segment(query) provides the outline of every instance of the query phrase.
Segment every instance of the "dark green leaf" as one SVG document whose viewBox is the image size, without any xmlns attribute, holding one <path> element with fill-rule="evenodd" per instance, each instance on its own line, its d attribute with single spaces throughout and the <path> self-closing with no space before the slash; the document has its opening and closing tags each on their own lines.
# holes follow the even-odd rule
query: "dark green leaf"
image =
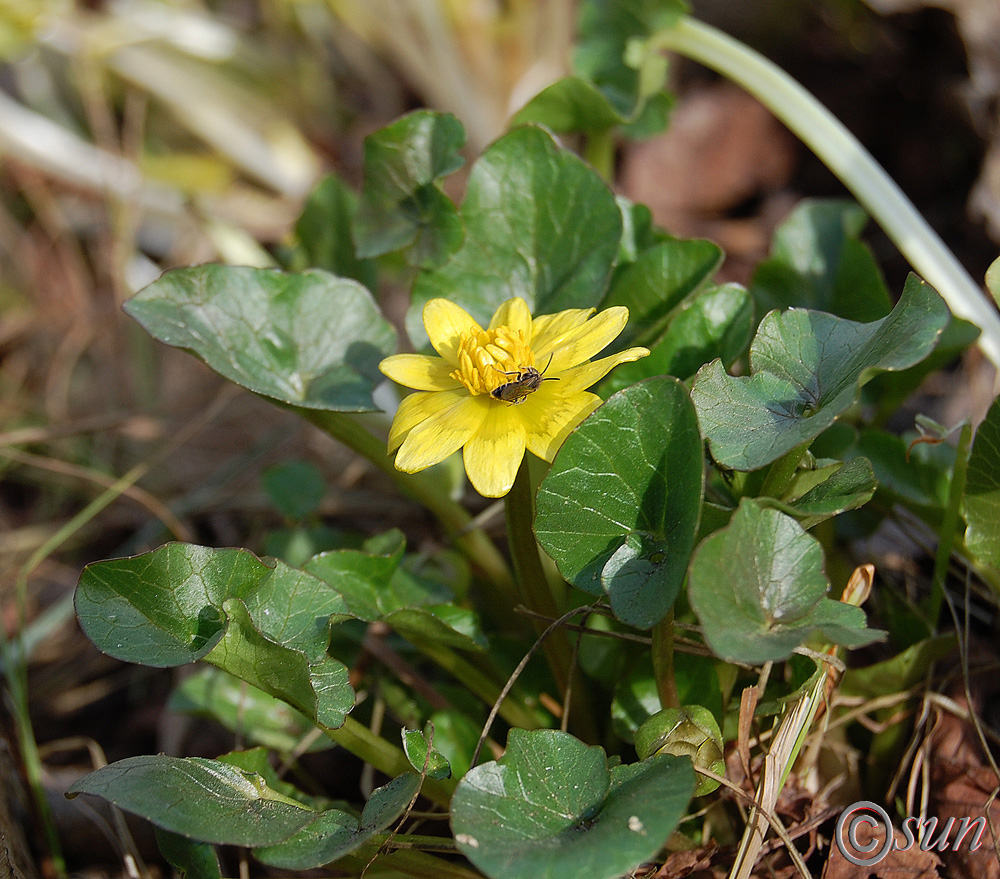
<svg viewBox="0 0 1000 879">
<path fill-rule="evenodd" d="M 798 309 L 770 313 L 761 323 L 750 350 L 751 376 L 729 377 L 719 360 L 700 369 L 691 392 L 702 431 L 717 462 L 730 469 L 755 470 L 770 463 L 793 448 L 818 436 L 857 400 L 860 386 L 880 371 L 904 369 L 929 355 L 949 317 L 946 305 L 932 289 L 911 274 L 901 299 L 887 318 L 863 325 L 824 313 Z"/>
<path fill-rule="evenodd" d="M 286 839 L 313 820 L 317 814 L 269 787 L 261 776 L 215 760 L 151 755 L 128 758 L 106 766 L 85 776 L 70 787 L 67 793 L 73 795 L 84 793 L 96 795 L 173 833 L 210 843 L 249 846 L 271 845 Z"/>
<path fill-rule="evenodd" d="M 969 459 L 964 504 L 967 527 L 965 540 L 967 549 L 976 557 L 1000 568 L 1000 399 L 991 405 L 986 417 L 977 429 Z"/>
<path fill-rule="evenodd" d="M 383 621 L 406 638 L 427 639 L 463 649 L 482 649 L 486 644 L 476 613 L 451 603 L 455 597 L 447 585 L 435 579 L 417 574 L 401 563 L 403 548 L 402 534 L 395 532 L 397 543 L 383 546 L 384 554 L 345 550 L 325 553 L 310 559 L 303 568 L 318 577 L 342 595 L 347 606 L 353 615 L 367 622 Z"/>
<path fill-rule="evenodd" d="M 76 594 L 76 608 L 82 629 L 101 650 L 121 660 L 168 668 L 204 658 L 291 705 L 326 727 L 338 728 L 355 701 L 345 667 L 327 654 L 331 623 L 350 617 L 343 599 L 320 579 L 277 562 L 267 565 L 245 550 L 217 549 L 174 543 L 136 557 L 96 563 L 85 567 Z"/>
<path fill-rule="evenodd" d="M 165 830 L 154 825 L 155 836 L 160 852 L 182 879 L 221 879 L 221 873 L 217 855 L 213 846 L 204 843 L 200 843 Z"/>
<path fill-rule="evenodd" d="M 257 849 L 254 854 L 257 859 L 269 865 L 289 870 L 304 870 L 323 866 L 357 849 L 375 834 L 382 831 L 400 816 L 418 789 L 420 782 L 419 776 L 408 773 L 394 779 L 384 786 L 375 790 L 365 808 L 360 821 L 352 815 L 336 809 L 323 812 L 309 825 L 283 843 Z"/>
<path fill-rule="evenodd" d="M 413 265 L 430 267 L 442 264 L 462 244 L 462 224 L 454 204 L 438 187 L 436 181 L 458 169 L 465 162 L 458 153 L 465 141 L 465 129 L 454 116 L 419 109 L 366 137 L 363 193 L 355 227 L 358 256 L 373 257 L 408 247 L 407 259 Z"/>
<path fill-rule="evenodd" d="M 485 326 L 500 303 L 518 295 L 526 300 L 533 314 L 596 306 L 603 294 L 618 249 L 621 232 L 621 215 L 611 191 L 596 173 L 572 153 L 558 146 L 548 132 L 528 125 L 503 136 L 484 152 L 471 171 L 461 213 L 467 232 L 462 246 L 447 264 L 437 270 L 422 272 L 417 280 L 407 321 L 407 333 L 419 349 L 428 340 L 422 324 L 422 308 L 429 299 L 442 296 L 460 305 Z"/>
<path fill-rule="evenodd" d="M 795 517 L 803 529 L 811 529 L 817 524 L 845 511 L 861 507 L 871 499 L 877 487 L 871 463 L 866 458 L 858 457 L 837 468 L 830 476 L 805 492 L 795 500 L 785 504 L 768 500 L 767 504 Z"/>
<path fill-rule="evenodd" d="M 307 267 L 323 269 L 339 276 L 357 280 L 374 293 L 377 283 L 376 268 L 373 261 L 359 258 L 356 254 L 352 231 L 356 210 L 356 199 L 353 192 L 335 175 L 329 175 L 319 182 L 310 195 L 295 228 L 296 236 L 303 250 Z"/>
<path fill-rule="evenodd" d="M 395 331 L 381 315 L 369 291 L 357 283 L 317 269 L 300 274 L 287 274 L 273 270 L 213 265 L 171 270 L 130 299 L 123 308 L 154 337 L 169 345 L 191 351 L 222 376 L 249 390 L 299 407 L 343 411 L 368 411 L 376 408 L 370 393 L 382 379 L 377 364 L 395 350 Z"/>
<path fill-rule="evenodd" d="M 827 312 L 853 321 L 866 322 L 878 320 L 890 312 L 891 302 L 884 280 L 871 252 L 859 237 L 868 220 L 863 208 L 850 201 L 808 199 L 801 202 L 775 233 L 771 256 L 758 265 L 751 283 L 751 291 L 761 314 L 776 308 L 802 307 Z"/>
<path fill-rule="evenodd" d="M 701 291 L 680 309 L 670 322 L 661 340 L 653 346 L 650 356 L 618 366 L 601 386 L 601 393 L 611 393 L 652 375 L 671 375 L 684 380 L 694 375 L 701 366 L 717 357 L 729 366 L 744 353 L 750 338 L 753 310 L 749 295 L 745 289 L 735 284 L 726 284 Z"/>
<path fill-rule="evenodd" d="M 499 761 L 472 768 L 459 785 L 452 799 L 452 827 L 457 845 L 472 863 L 493 879 L 562 879 L 569 876 L 591 879 L 611 879 L 627 873 L 657 853 L 682 816 L 694 789 L 694 775 L 689 759 L 663 756 L 608 771 L 604 750 L 586 745 L 566 733 L 549 730 L 524 731 L 516 728 L 510 732 L 506 752 Z"/>
<path fill-rule="evenodd" d="M 921 683 L 932 665 L 952 653 L 956 645 L 956 638 L 953 633 L 923 640 L 889 659 L 864 668 L 850 668 L 844 673 L 841 683 L 841 691 L 848 696 L 862 696 L 869 699 L 901 693 Z"/>
<path fill-rule="evenodd" d="M 638 255 L 635 261 L 616 272 L 607 296 L 601 307 L 623 305 L 629 308 L 630 322 L 614 344 L 616 350 L 635 344 L 652 345 L 662 336 L 667 322 L 676 308 L 712 275 L 721 263 L 723 254 L 719 246 L 707 240 L 693 239 L 668 239 L 648 248 Z"/>
<path fill-rule="evenodd" d="M 592 594 L 608 593 L 615 615 L 627 624 L 647 628 L 661 620 L 671 607 L 682 582 L 696 535 L 704 480 L 703 451 L 692 404 L 683 385 L 674 378 L 660 377 L 643 381 L 613 396 L 572 433 L 560 450 L 538 491 L 535 529 L 539 540 L 569 582 Z"/>
<path fill-rule="evenodd" d="M 313 465 L 304 461 L 287 461 L 269 468 L 262 474 L 261 479 L 264 489 L 271 501 L 284 516 L 293 519 L 302 519 L 316 510 L 325 495 L 326 485 L 322 473 Z"/>
<path fill-rule="evenodd" d="M 743 500 L 728 527 L 706 538 L 694 553 L 689 573 L 689 599 L 701 622 L 706 641 L 717 656 L 730 661 L 758 663 L 785 659 L 818 629 L 829 642 L 856 648 L 885 636 L 882 631 L 865 629 L 865 613 L 859 608 L 824 597 L 830 586 L 823 570 L 823 551 L 818 541 L 804 531 L 795 520 L 773 509 L 763 509 L 753 500 Z"/>
<path fill-rule="evenodd" d="M 865 456 L 871 462 L 880 493 L 888 493 L 892 498 L 932 515 L 946 506 L 956 448 L 947 443 L 930 444 L 920 443 L 910 448 L 911 435 L 900 436 L 873 429 L 862 430 L 854 445 L 845 451 L 845 457 Z"/>
</svg>

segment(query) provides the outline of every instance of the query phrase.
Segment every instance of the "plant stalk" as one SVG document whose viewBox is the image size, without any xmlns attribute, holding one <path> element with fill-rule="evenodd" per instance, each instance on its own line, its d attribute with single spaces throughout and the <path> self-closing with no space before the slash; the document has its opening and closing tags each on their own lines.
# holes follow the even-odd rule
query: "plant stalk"
<svg viewBox="0 0 1000 879">
<path fill-rule="evenodd" d="M 386 451 L 384 443 L 350 417 L 341 413 L 296 408 L 296 412 L 328 434 L 371 462 L 380 470 L 396 482 L 402 491 L 429 509 L 470 562 L 484 574 L 499 591 L 498 600 L 507 602 L 510 609 L 517 601 L 513 578 L 509 567 L 494 543 L 480 528 L 470 528 L 472 517 L 461 505 L 453 501 L 424 473 L 411 474 L 396 470 Z"/>
<path fill-rule="evenodd" d="M 675 26 L 658 33 L 654 39 L 658 48 L 677 52 L 729 78 L 760 100 L 825 163 L 878 223 L 918 273 L 941 294 L 955 315 L 968 319 L 983 330 L 978 343 L 989 360 L 1000 368 L 1000 316 L 991 302 L 893 180 L 838 119 L 794 79 L 763 56 L 711 26 L 690 18 L 682 18 Z"/>
<path fill-rule="evenodd" d="M 652 659 L 658 695 L 663 709 L 682 707 L 676 685 L 674 665 L 674 612 L 672 607 L 666 617 L 652 629 Z"/>
</svg>

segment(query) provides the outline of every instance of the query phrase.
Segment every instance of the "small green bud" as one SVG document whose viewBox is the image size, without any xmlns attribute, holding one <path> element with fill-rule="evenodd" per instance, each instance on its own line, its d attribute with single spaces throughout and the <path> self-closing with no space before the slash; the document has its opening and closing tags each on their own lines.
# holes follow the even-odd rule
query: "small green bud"
<svg viewBox="0 0 1000 879">
<path fill-rule="evenodd" d="M 661 753 L 690 757 L 695 767 L 705 768 L 719 775 L 724 775 L 725 767 L 722 734 L 711 712 L 699 705 L 665 709 L 651 717 L 637 730 L 635 744 L 638 755 L 642 759 Z M 713 792 L 720 784 L 705 776 L 700 776 L 694 794 L 698 796 Z"/>
</svg>

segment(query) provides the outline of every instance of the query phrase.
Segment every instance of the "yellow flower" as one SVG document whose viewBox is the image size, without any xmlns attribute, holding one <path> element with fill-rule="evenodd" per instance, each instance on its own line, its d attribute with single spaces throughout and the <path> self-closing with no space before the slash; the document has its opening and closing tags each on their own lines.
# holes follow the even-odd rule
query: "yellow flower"
<svg viewBox="0 0 1000 879">
<path fill-rule="evenodd" d="M 404 398 L 395 416 L 388 440 L 389 455 L 398 448 L 395 465 L 400 471 L 416 472 L 441 461 L 462 447 L 468 477 L 480 495 L 500 498 L 510 490 L 526 449 L 550 462 L 567 435 L 603 401 L 586 390 L 620 363 L 636 360 L 650 353 L 644 348 L 632 348 L 594 362 L 589 360 L 620 334 L 628 319 L 628 308 L 616 306 L 595 315 L 595 309 L 575 309 L 533 318 L 523 298 L 512 298 L 499 307 L 485 330 L 462 308 L 446 299 L 432 299 L 423 309 L 423 321 L 431 343 L 441 357 L 416 354 L 396 354 L 381 361 L 380 370 L 395 382 L 419 391 Z"/>
</svg>

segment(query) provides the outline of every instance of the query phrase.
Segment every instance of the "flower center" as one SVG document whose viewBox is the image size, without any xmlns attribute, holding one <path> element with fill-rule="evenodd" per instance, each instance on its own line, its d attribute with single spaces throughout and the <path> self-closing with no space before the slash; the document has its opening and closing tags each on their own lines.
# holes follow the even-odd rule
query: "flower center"
<svg viewBox="0 0 1000 879">
<path fill-rule="evenodd" d="M 491 330 L 470 330 L 461 334 L 458 355 L 458 367 L 450 376 L 461 382 L 473 395 L 490 394 L 501 386 L 517 381 L 524 370 L 535 367 L 534 355 L 524 338 L 523 332 L 503 325 Z"/>
</svg>

